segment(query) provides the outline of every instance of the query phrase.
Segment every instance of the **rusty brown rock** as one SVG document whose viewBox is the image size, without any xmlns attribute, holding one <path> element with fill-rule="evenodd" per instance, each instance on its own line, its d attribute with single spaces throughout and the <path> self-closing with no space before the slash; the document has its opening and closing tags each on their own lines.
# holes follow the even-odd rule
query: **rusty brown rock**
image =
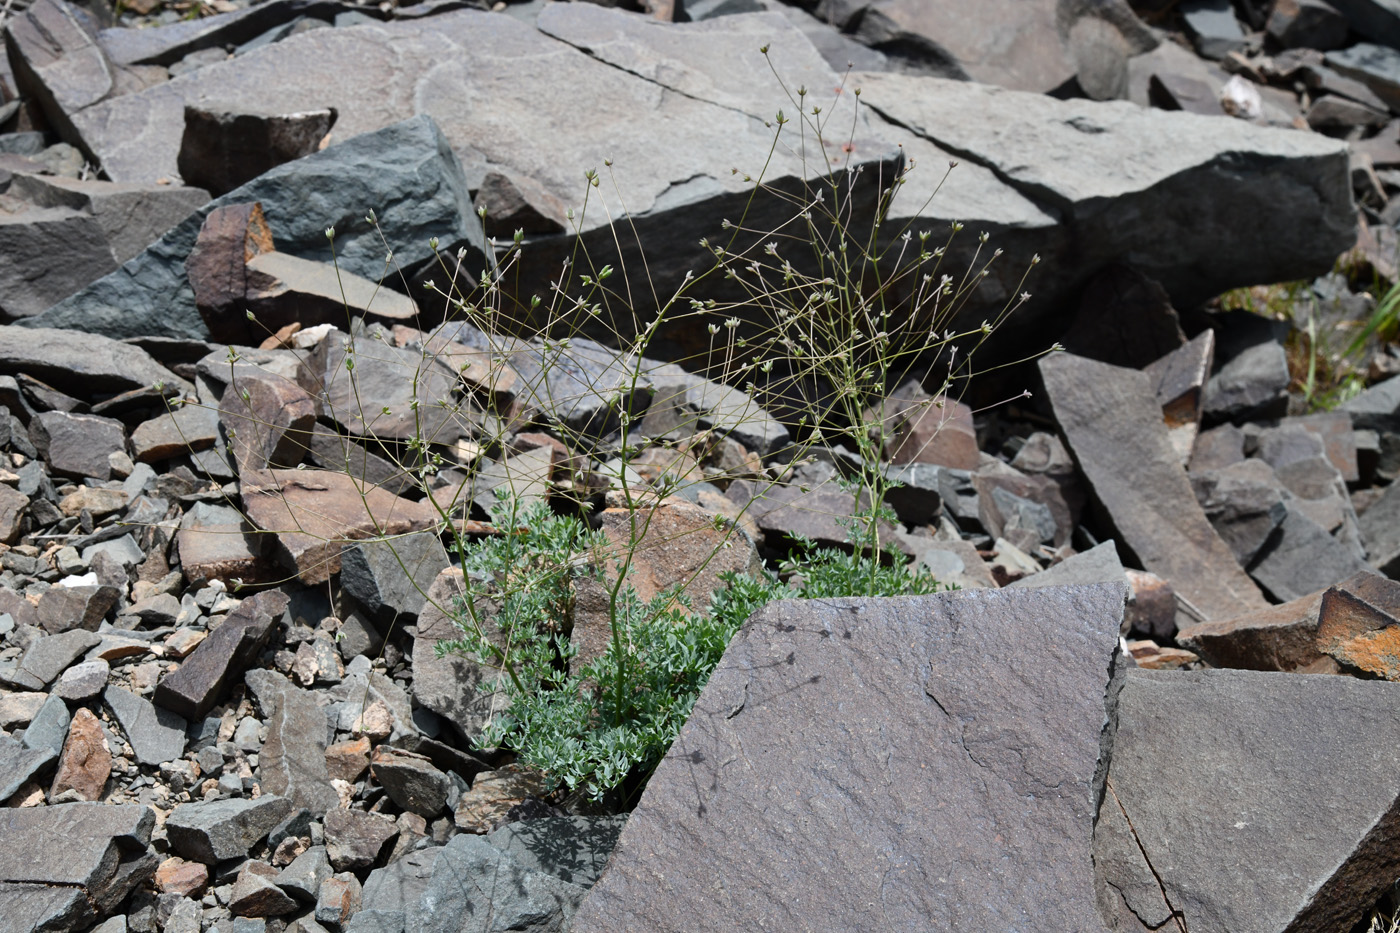
<svg viewBox="0 0 1400 933">
<path fill-rule="evenodd" d="M 329 746 L 326 751 L 326 761 L 328 776 L 333 780 L 341 780 L 351 783 L 356 782 L 369 766 L 369 759 L 371 744 L 367 737 L 361 737 Z"/>
<path fill-rule="evenodd" d="M 892 464 L 927 463 L 959 469 L 975 470 L 978 466 L 980 455 L 971 409 L 961 402 L 941 396 L 930 398 L 920 390 L 916 393 L 906 393 L 902 399 L 897 396 L 886 404 L 887 422 L 893 418 L 895 439 L 889 457 Z"/>
<path fill-rule="evenodd" d="M 1390 680 L 1400 680 L 1400 583 L 1372 573 L 1362 572 L 1326 590 L 1321 597 L 1317 635 L 1317 648 L 1342 664 Z"/>
<path fill-rule="evenodd" d="M 131 441 L 134 458 L 140 462 L 154 463 L 184 454 L 205 450 L 214 446 L 218 436 L 218 417 L 215 411 L 205 406 L 190 404 L 162 414 L 141 424 L 132 432 Z"/>
<path fill-rule="evenodd" d="M 197 898 L 202 896 L 209 880 L 209 869 L 204 864 L 186 860 L 177 856 L 173 856 L 164 861 L 157 869 L 154 880 L 158 889 L 164 894 L 176 893 L 186 897 Z"/>
<path fill-rule="evenodd" d="M 241 345 L 252 344 L 252 330 L 242 307 L 247 289 L 246 263 L 257 255 L 274 250 L 273 238 L 259 202 L 216 207 L 206 218 L 185 264 L 186 272 L 195 296 L 196 306 L 214 342 Z"/>
<path fill-rule="evenodd" d="M 379 488 L 364 489 L 348 474 L 316 470 L 273 470 L 245 475 L 241 494 L 249 517 L 258 528 L 277 536 L 279 559 L 306 584 L 323 583 L 340 569 L 340 553 L 345 542 L 383 535 L 398 535 L 435 526 L 438 513 L 429 505 L 404 499 Z"/>
<path fill-rule="evenodd" d="M 455 825 L 464 832 L 476 834 L 490 833 L 513 807 L 530 797 L 544 796 L 548 787 L 544 774 L 516 765 L 508 765 L 495 771 L 481 773 L 475 776 L 471 788 L 461 796 L 454 814 Z"/>
<path fill-rule="evenodd" d="M 107 745 L 100 723 L 92 712 L 81 707 L 73 716 L 50 792 L 51 797 L 73 789 L 86 801 L 96 801 L 101 799 L 112 765 L 112 754 Z"/>
<path fill-rule="evenodd" d="M 1177 644 L 1192 651 L 1213 667 L 1274 671 L 1304 671 L 1325 658 L 1315 645 L 1322 594 L 1315 593 L 1299 599 L 1227 620 L 1199 623 L 1183 629 L 1178 633 Z"/>
<path fill-rule="evenodd" d="M 631 573 L 627 579 L 643 602 L 671 588 L 680 584 L 693 612 L 705 612 L 714 592 L 728 587 L 719 575 L 731 572 L 756 576 L 762 566 L 750 537 L 729 522 L 717 529 L 712 512 L 678 499 L 667 499 L 652 509 L 633 512 L 618 508 L 605 509 L 598 517 L 601 529 L 607 537 L 611 553 L 622 556 L 632 538 L 632 520 L 637 521 L 638 545 L 631 555 Z M 569 664 L 575 671 L 603 654 L 611 637 L 607 592 L 618 572 L 609 557 L 603 581 L 586 578 L 579 580 L 571 640 L 578 652 Z"/>
<path fill-rule="evenodd" d="M 270 467 L 295 467 L 302 459 L 310 443 L 310 431 L 315 422 L 315 405 L 310 396 L 296 383 L 275 374 L 252 367 L 237 366 L 220 402 L 220 415 L 240 472 L 265 470 Z"/>
<path fill-rule="evenodd" d="M 1169 639 L 1176 633 L 1176 602 L 1171 584 L 1155 574 L 1129 569 L 1125 571 L 1134 598 L 1125 606 L 1124 619 L 1125 631 L 1140 634 L 1150 638 Z"/>
</svg>

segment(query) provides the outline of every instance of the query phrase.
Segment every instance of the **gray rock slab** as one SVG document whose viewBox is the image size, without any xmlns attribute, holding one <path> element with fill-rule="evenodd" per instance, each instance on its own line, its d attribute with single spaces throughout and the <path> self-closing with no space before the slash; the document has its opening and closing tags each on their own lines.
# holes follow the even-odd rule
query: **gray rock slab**
<svg viewBox="0 0 1400 933">
<path fill-rule="evenodd" d="M 55 679 L 70 665 L 87 651 L 100 643 L 101 637 L 92 632 L 75 629 L 60 634 L 40 637 L 31 644 L 22 657 L 18 666 L 10 678 L 12 683 L 25 689 L 41 690 Z"/>
<path fill-rule="evenodd" d="M 1137 847 L 1159 883 L 1149 888 L 1128 877 L 1121 890 L 1133 892 L 1139 917 L 1161 913 L 1162 897 L 1192 933 L 1258 933 L 1287 930 L 1344 930 L 1365 917 L 1400 866 L 1395 836 L 1400 827 L 1400 723 L 1389 712 L 1400 699 L 1400 685 L 1339 677 L 1238 671 L 1165 672 L 1129 670 L 1117 702 L 1117 728 L 1103 807 L 1120 807 L 1131 828 L 1131 844 Z"/>
<path fill-rule="evenodd" d="M 151 702 L 113 684 L 103 692 L 103 700 L 111 708 L 128 740 L 138 761 L 142 764 L 157 765 L 181 758 L 184 753 L 188 723 L 184 718 L 169 710 L 155 707 Z"/>
<path fill-rule="evenodd" d="M 172 811 L 166 823 L 167 833 L 172 849 L 185 858 L 211 865 L 223 860 L 244 858 L 250 848 L 277 826 L 294 809 L 291 801 L 285 798 L 267 794 L 254 799 L 228 799 L 181 804 Z"/>
<path fill-rule="evenodd" d="M 504 711 L 505 701 L 497 695 L 483 692 L 480 686 L 495 675 L 473 659 L 459 654 L 448 654 L 438 658 L 435 647 L 440 640 L 458 640 L 463 632 L 452 619 L 461 609 L 454 604 L 462 592 L 462 577 L 460 569 L 450 568 L 442 572 L 429 590 L 428 599 L 420 615 L 411 653 L 413 676 L 411 688 L 417 703 L 447 720 L 465 737 L 476 737 L 491 715 Z"/>
<path fill-rule="evenodd" d="M 1116 540 L 1138 559 L 1141 567 L 1166 579 L 1206 620 L 1232 617 L 1266 605 L 1261 593 L 1236 562 L 1228 546 L 1211 527 L 1172 448 L 1150 380 L 1145 374 L 1061 353 L 1043 358 L 1039 365 L 1052 408 L 1083 473 L 1117 530 Z"/>
<path fill-rule="evenodd" d="M 1237 422 L 1257 417 L 1276 417 L 1285 413 L 1287 404 L 1287 389 L 1290 379 L 1286 354 L 1282 344 L 1269 341 L 1248 348 L 1227 362 L 1206 384 L 1203 401 L 1203 411 L 1208 420 Z"/>
<path fill-rule="evenodd" d="M 379 230 L 394 248 L 396 261 L 406 269 L 431 259 L 426 237 L 437 235 L 441 248 L 453 254 L 459 246 L 468 248 L 467 265 L 481 265 L 485 240 L 471 206 L 460 164 L 432 119 L 421 117 L 399 122 L 398 106 L 369 128 L 377 132 L 354 138 L 347 132 L 343 142 L 314 155 L 278 167 L 196 211 L 136 258 L 40 315 L 25 320 L 25 326 L 64 327 L 116 337 L 157 336 L 204 338 L 208 330 L 199 314 L 183 265 L 210 210 L 227 204 L 261 201 L 278 249 L 312 261 L 331 261 L 331 246 L 324 232 L 336 226 L 335 258 L 348 273 L 376 279 L 383 273 L 384 249 Z M 378 231 L 363 219 L 371 207 L 378 218 Z M 267 72 L 257 69 L 258 83 L 268 82 Z M 5 356 L 0 332 L 0 368 Z"/>
<path fill-rule="evenodd" d="M 193 720 L 203 717 L 222 697 L 225 690 L 234 683 L 260 651 L 288 605 L 288 596 L 276 591 L 266 591 L 246 599 L 184 660 L 179 669 L 163 678 L 157 686 L 154 698 L 156 704 Z"/>
<path fill-rule="evenodd" d="M 372 867 L 391 839 L 398 835 L 399 830 L 394 820 L 384 814 L 335 808 L 328 811 L 324 820 L 327 855 L 333 868 L 339 871 L 355 871 Z"/>
<path fill-rule="evenodd" d="M 1230 52 L 1243 49 L 1246 38 L 1229 0 L 1187 0 L 1180 5 L 1182 20 L 1199 54 L 1206 58 L 1221 59 Z"/>
<path fill-rule="evenodd" d="M 1086 551 L 1076 554 L 1053 566 L 1010 583 L 1007 588 L 1034 588 L 1050 586 L 1078 585 L 1100 583 L 1121 583 L 1127 586 L 1127 579 L 1114 542 L 1110 539 Z"/>
<path fill-rule="evenodd" d="M 150 387 L 158 382 L 192 392 L 192 386 L 172 373 L 139 347 L 114 340 L 95 333 L 42 327 L 0 326 L 0 375 L 28 374 L 59 390 L 84 398 L 94 393 L 115 393 Z"/>
<path fill-rule="evenodd" d="M 1250 575 L 1276 599 L 1285 602 L 1319 591 L 1370 568 L 1360 557 L 1297 507 L 1298 500 L 1290 498 L 1286 503 L 1287 511 L 1275 537 L 1264 547 L 1249 568 Z"/>
<path fill-rule="evenodd" d="M 421 532 L 386 540 L 361 542 L 343 549 L 341 557 L 341 586 L 377 621 L 392 624 L 401 614 L 415 620 L 424 605 L 429 588 L 440 572 L 450 566 L 448 556 L 438 536 L 430 532 Z"/>
<path fill-rule="evenodd" d="M 1193 491 L 1208 520 L 1229 547 L 1240 566 L 1250 566 L 1258 554 L 1288 515 L 1284 492 L 1272 468 L 1263 460 L 1250 458 L 1215 469 L 1194 471 L 1189 477 Z"/>
<path fill-rule="evenodd" d="M 1042 302 L 1113 259 L 1123 259 L 1163 285 L 1180 307 L 1237 285 L 1286 277 L 1301 267 L 1326 273 L 1336 253 L 1355 239 L 1345 147 L 1323 137 L 1186 114 L 1144 109 L 1122 102 L 1065 101 L 964 82 L 893 74 L 857 73 L 852 80 L 862 88 L 861 102 L 948 151 L 992 170 L 1006 183 L 1060 217 L 1073 258 L 1043 249 L 1047 264 L 1036 272 L 1032 287 Z M 1258 250 L 1240 251 L 1242 224 L 1257 235 Z"/>
<path fill-rule="evenodd" d="M 26 747 L 32 749 L 48 749 L 56 755 L 60 753 L 68 732 L 71 717 L 66 703 L 59 697 L 51 695 L 44 703 L 25 729 L 23 742 Z"/>
<path fill-rule="evenodd" d="M 1392 0 L 1380 0 L 1387 5 L 1393 7 L 1391 14 L 1394 20 L 1395 37 L 1385 44 L 1358 43 L 1348 48 L 1328 53 L 1325 63 L 1341 74 L 1364 83 L 1379 97 L 1393 107 L 1400 99 L 1400 53 L 1395 46 L 1400 44 L 1400 6 Z M 1359 0 L 1361 4 L 1376 5 L 1369 0 Z"/>
<path fill-rule="evenodd" d="M 201 189 L 170 185 L 125 185 L 92 179 L 70 179 L 51 176 L 16 175 L 9 193 L 44 207 L 66 207 L 87 212 L 93 216 L 118 264 L 129 260 L 209 200 L 209 193 Z"/>
<path fill-rule="evenodd" d="M 264 791 L 288 797 L 295 805 L 318 813 L 339 806 L 339 796 L 331 785 L 325 759 L 328 725 L 326 716 L 313 693 L 297 688 L 281 674 L 256 668 L 246 675 L 246 682 L 257 698 L 267 724 L 267 738 L 259 753 L 259 777 Z"/>
<path fill-rule="evenodd" d="M 595 883 L 606 865 L 628 818 L 626 814 L 604 816 L 547 817 L 510 823 L 488 834 L 485 841 L 507 852 L 522 867 L 547 874 L 588 889 Z"/>
<path fill-rule="evenodd" d="M 420 933 L 491 933 L 498 930 L 527 930 L 549 933 L 564 930 L 585 893 L 585 889 L 518 864 L 509 854 L 476 835 L 460 835 L 451 840 L 438 854 L 424 899 L 433 905 L 423 916 Z"/>
<path fill-rule="evenodd" d="M 315 903 L 322 882 L 333 874 L 325 846 L 319 845 L 310 848 L 298 856 L 274 878 L 276 884 L 305 903 Z"/>
<path fill-rule="evenodd" d="M 0 837 L 7 843 L 0 850 L 0 929 L 7 931 L 40 931 L 60 933 L 87 928 L 102 915 L 113 911 L 132 888 L 144 882 L 155 870 L 159 860 L 147 851 L 156 816 L 150 808 L 138 805 L 109 806 L 96 803 L 73 803 L 60 806 L 0 809 Z"/>
<path fill-rule="evenodd" d="M 30 747 L 10 736 L 0 736 L 0 801 L 8 800 L 22 785 L 58 756 L 56 752 L 47 747 Z"/>
<path fill-rule="evenodd" d="M 808 929 L 1101 931 L 1089 851 L 1105 695 L 1127 587 L 1098 585 L 1016 591 L 976 591 L 886 600 L 787 601 L 757 612 L 736 636 L 622 833 L 612 860 L 574 919 L 575 933 L 623 929 Z"/>
<path fill-rule="evenodd" d="M 433 903 L 424 899 L 433 876 L 434 867 L 443 847 L 431 847 L 409 852 L 386 867 L 372 871 L 364 884 L 362 895 L 363 911 L 351 920 L 348 930 L 363 933 L 396 933 L 421 930 L 425 914 L 433 910 Z"/>
<path fill-rule="evenodd" d="M 118 263 L 96 219 L 88 214 L 69 208 L 45 208 L 14 205 L 20 209 L 0 214 L 0 248 L 7 260 L 0 276 L 5 295 L 0 301 L 0 310 L 8 320 L 40 313 L 56 300 L 70 295 L 117 268 Z"/>
</svg>

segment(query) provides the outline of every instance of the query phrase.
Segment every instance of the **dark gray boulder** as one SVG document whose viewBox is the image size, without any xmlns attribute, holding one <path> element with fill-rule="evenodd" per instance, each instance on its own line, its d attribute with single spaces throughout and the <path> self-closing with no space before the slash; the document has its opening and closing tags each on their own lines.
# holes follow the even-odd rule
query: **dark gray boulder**
<svg viewBox="0 0 1400 933">
<path fill-rule="evenodd" d="M 171 847 L 175 852 L 188 859 L 210 865 L 220 861 L 244 858 L 252 846 L 264 837 L 292 812 L 293 804 L 285 798 L 266 794 L 255 799 L 226 799 L 182 804 L 172 811 L 166 823 L 166 828 Z"/>
<path fill-rule="evenodd" d="M 808 929 L 1101 931 L 1089 851 L 1104 705 L 1126 586 L 1098 585 L 1018 591 L 972 591 L 902 599 L 794 601 L 772 604 L 756 614 L 736 636 L 624 829 L 611 862 L 574 919 L 574 933 L 624 929 Z"/>
<path fill-rule="evenodd" d="M 432 118 L 419 116 L 380 128 L 277 168 L 197 210 L 144 252 L 114 272 L 39 315 L 25 320 L 24 326 L 69 328 L 113 337 L 164 336 L 202 339 L 208 335 L 183 266 L 208 212 L 226 204 L 261 201 L 279 249 L 308 260 L 329 261 L 333 252 L 325 231 L 335 228 L 334 257 L 345 272 L 377 280 L 384 272 L 384 249 L 380 231 L 393 247 L 398 266 L 409 271 L 432 258 L 428 237 L 438 237 L 440 248 L 454 255 L 459 246 L 467 249 L 466 268 L 480 269 L 485 261 L 485 243 L 478 218 L 474 215 L 460 164 Z M 365 219 L 372 209 L 378 221 L 378 230 Z"/>
</svg>

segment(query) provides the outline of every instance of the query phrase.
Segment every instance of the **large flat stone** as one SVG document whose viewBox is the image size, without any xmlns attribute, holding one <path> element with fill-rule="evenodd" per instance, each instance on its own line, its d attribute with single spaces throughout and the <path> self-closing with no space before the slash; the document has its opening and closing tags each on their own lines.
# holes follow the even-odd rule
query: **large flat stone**
<svg viewBox="0 0 1400 933">
<path fill-rule="evenodd" d="M 158 382 L 192 391 L 192 386 L 172 373 L 139 347 L 96 334 L 49 328 L 8 326 L 0 326 L 0 375 L 27 374 L 57 389 L 79 397 L 87 397 L 95 393 L 117 393 L 149 387 Z"/>
<path fill-rule="evenodd" d="M 475 268 L 483 262 L 484 237 L 471 205 L 460 164 L 432 119 L 420 117 L 399 122 L 403 110 L 397 105 L 366 128 L 377 132 L 351 139 L 358 129 L 337 138 L 346 140 L 312 156 L 279 166 L 241 187 L 202 206 L 135 259 L 39 315 L 25 320 L 25 326 L 62 327 L 115 337 L 154 336 L 205 338 L 208 334 L 183 268 L 207 215 L 216 208 L 236 203 L 261 202 L 279 249 L 308 260 L 330 261 L 333 251 L 324 231 L 335 226 L 334 257 L 344 271 L 376 280 L 384 273 L 384 238 L 392 245 L 398 265 L 408 271 L 432 259 L 426 238 L 436 234 L 444 251 L 467 247 L 467 266 Z M 253 92 L 260 100 L 282 83 L 267 72 L 256 68 Z M 111 117 L 135 122 L 116 135 L 127 144 L 136 142 L 135 115 L 113 113 Z M 150 181 L 169 173 L 128 172 Z M 365 212 L 374 209 L 379 229 L 365 222 Z M 140 110 L 146 106 L 140 94 L 127 96 Z M 115 180 L 125 180 L 116 163 L 111 167 Z M 174 101 L 183 123 L 183 105 L 177 96 Z M 286 44 L 276 43 L 261 54 Z M 243 63 L 260 55 L 238 58 Z M 149 139 L 165 139 L 156 132 Z"/>
<path fill-rule="evenodd" d="M 1030 287 L 1047 308 L 1074 281 L 1114 260 L 1123 260 L 1162 284 L 1179 306 L 1190 305 L 1234 286 L 1295 277 L 1302 268 L 1319 275 L 1330 269 L 1336 254 L 1354 242 L 1354 219 L 1345 146 L 1321 136 L 1133 106 L 1126 102 L 1063 101 L 971 83 L 895 74 L 859 73 L 852 80 L 862 88 L 861 102 L 948 151 L 991 170 L 1019 192 L 1058 214 L 1068 233 L 1064 258 L 1051 249 L 1039 249 L 1048 262 L 1034 274 Z M 1018 274 L 1026 263 L 1008 254 Z"/>
<path fill-rule="evenodd" d="M 1105 694 L 1126 587 L 1104 585 L 1017 591 L 975 591 L 905 599 L 777 602 L 756 614 L 736 636 L 624 830 L 612 860 L 574 920 L 575 933 L 618 929 L 771 930 L 845 929 L 1101 931 L 1089 851 Z"/>
<path fill-rule="evenodd" d="M 51 933 L 85 929 L 105 913 L 112 911 L 129 892 L 155 872 L 159 859 L 147 851 L 156 816 L 150 808 L 138 805 L 108 806 L 96 803 L 73 803 L 60 806 L 0 809 L 0 836 L 6 843 L 0 850 L 0 929 L 17 933 L 41 930 Z"/>
<path fill-rule="evenodd" d="M 104 701 L 111 708 L 139 763 L 149 765 L 157 765 L 181 758 L 185 750 L 187 721 L 168 709 L 155 707 L 151 702 L 116 685 L 107 687 L 103 694 Z"/>
<path fill-rule="evenodd" d="M 1129 905 L 1140 917 L 1161 913 L 1163 901 L 1192 933 L 1272 933 L 1278 931 L 1345 930 L 1365 918 L 1400 867 L 1400 722 L 1390 713 L 1400 701 L 1400 686 L 1338 677 L 1238 671 L 1163 672 L 1130 670 L 1117 700 L 1117 727 L 1103 808 L 1120 808 L 1132 830 L 1116 842 L 1120 853 L 1129 845 L 1141 855 L 1157 884 L 1132 886 L 1132 876 L 1110 875 L 1103 879 L 1136 900 Z"/>
<path fill-rule="evenodd" d="M 259 777 L 265 791 L 287 797 L 297 806 L 319 813 L 339 806 L 339 797 L 330 783 L 325 757 L 328 725 L 326 715 L 315 699 L 315 695 L 294 686 L 283 675 L 259 669 L 247 672 L 246 681 L 257 698 L 267 723 L 268 735 L 259 752 Z"/>
<path fill-rule="evenodd" d="M 1170 581 L 1177 593 L 1185 597 L 1206 620 L 1223 619 L 1265 607 L 1261 593 L 1236 562 L 1230 550 L 1209 523 L 1173 450 L 1151 382 L 1145 374 L 1061 353 L 1043 358 L 1039 366 L 1053 410 L 1083 473 L 1119 533 L 1116 538 L 1138 558 L 1141 567 Z"/>
</svg>

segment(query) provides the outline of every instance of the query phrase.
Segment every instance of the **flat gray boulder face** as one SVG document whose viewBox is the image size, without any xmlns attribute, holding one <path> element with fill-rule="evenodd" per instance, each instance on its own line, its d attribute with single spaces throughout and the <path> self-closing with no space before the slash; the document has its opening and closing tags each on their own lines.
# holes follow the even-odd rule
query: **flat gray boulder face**
<svg viewBox="0 0 1400 933">
<path fill-rule="evenodd" d="M 1170 581 L 1204 621 L 1229 618 L 1267 606 L 1262 594 L 1237 563 L 1229 547 L 1209 523 L 1174 452 L 1151 381 L 1145 374 L 1061 352 L 1042 359 L 1038 365 L 1053 412 L 1087 482 L 1116 530 L 1116 538 L 1138 558 L 1141 567 Z"/>
<path fill-rule="evenodd" d="M 385 272 L 385 242 L 365 217 L 372 210 L 401 270 L 412 270 L 432 258 L 428 237 L 438 237 L 439 247 L 454 257 L 459 246 L 467 249 L 464 267 L 479 270 L 485 262 L 485 239 L 471 202 L 461 165 L 432 119 L 419 116 L 400 122 L 399 111 L 366 128 L 372 132 L 352 138 L 350 132 L 336 137 L 340 143 L 314 155 L 276 167 L 251 182 L 201 207 L 133 260 L 42 313 L 24 320 L 24 327 L 68 328 L 111 337 L 160 336 L 206 339 L 209 333 L 196 307 L 184 265 L 209 211 L 230 204 L 261 202 L 278 250 L 310 261 L 331 262 L 333 249 L 326 236 L 326 228 L 335 227 L 334 258 L 344 272 L 378 281 Z M 277 75 L 259 71 L 252 76 L 267 91 L 281 80 Z M 123 130 L 117 137 L 130 143 L 136 139 Z"/>
<path fill-rule="evenodd" d="M 1328 271 L 1337 255 L 1353 241 L 1355 221 L 1345 144 L 1326 137 L 1186 114 L 1144 109 L 1125 102 L 1066 101 L 976 84 L 909 75 L 857 73 L 851 81 L 862 88 L 861 102 L 946 150 L 993 171 L 1002 180 L 1062 218 L 1073 254 L 1061 257 L 1043 248 L 1046 264 L 1032 279 L 1032 290 L 1045 299 L 1113 260 L 1124 260 L 1165 287 L 1178 306 L 1190 305 L 1235 286 Z"/>
<path fill-rule="evenodd" d="M 1032 931 L 1104 931 L 1096 906 L 1090 847 L 1105 700 L 1126 587 L 1098 585 L 1018 591 L 981 590 L 894 599 L 777 602 L 754 615 L 736 636 L 623 832 L 613 858 L 575 917 L 574 933 L 623 930 L 732 930 Z"/>
<path fill-rule="evenodd" d="M 1096 860 L 1104 866 L 1106 909 L 1129 920 L 1117 929 L 1137 930 L 1136 917 L 1154 926 L 1173 912 L 1191 933 L 1296 933 L 1346 930 L 1366 916 L 1400 870 L 1400 721 L 1393 713 L 1400 701 L 1400 684 L 1338 677 L 1229 670 L 1170 672 L 1130 670 L 1117 701 L 1117 730 L 1096 843 Z"/>
</svg>

